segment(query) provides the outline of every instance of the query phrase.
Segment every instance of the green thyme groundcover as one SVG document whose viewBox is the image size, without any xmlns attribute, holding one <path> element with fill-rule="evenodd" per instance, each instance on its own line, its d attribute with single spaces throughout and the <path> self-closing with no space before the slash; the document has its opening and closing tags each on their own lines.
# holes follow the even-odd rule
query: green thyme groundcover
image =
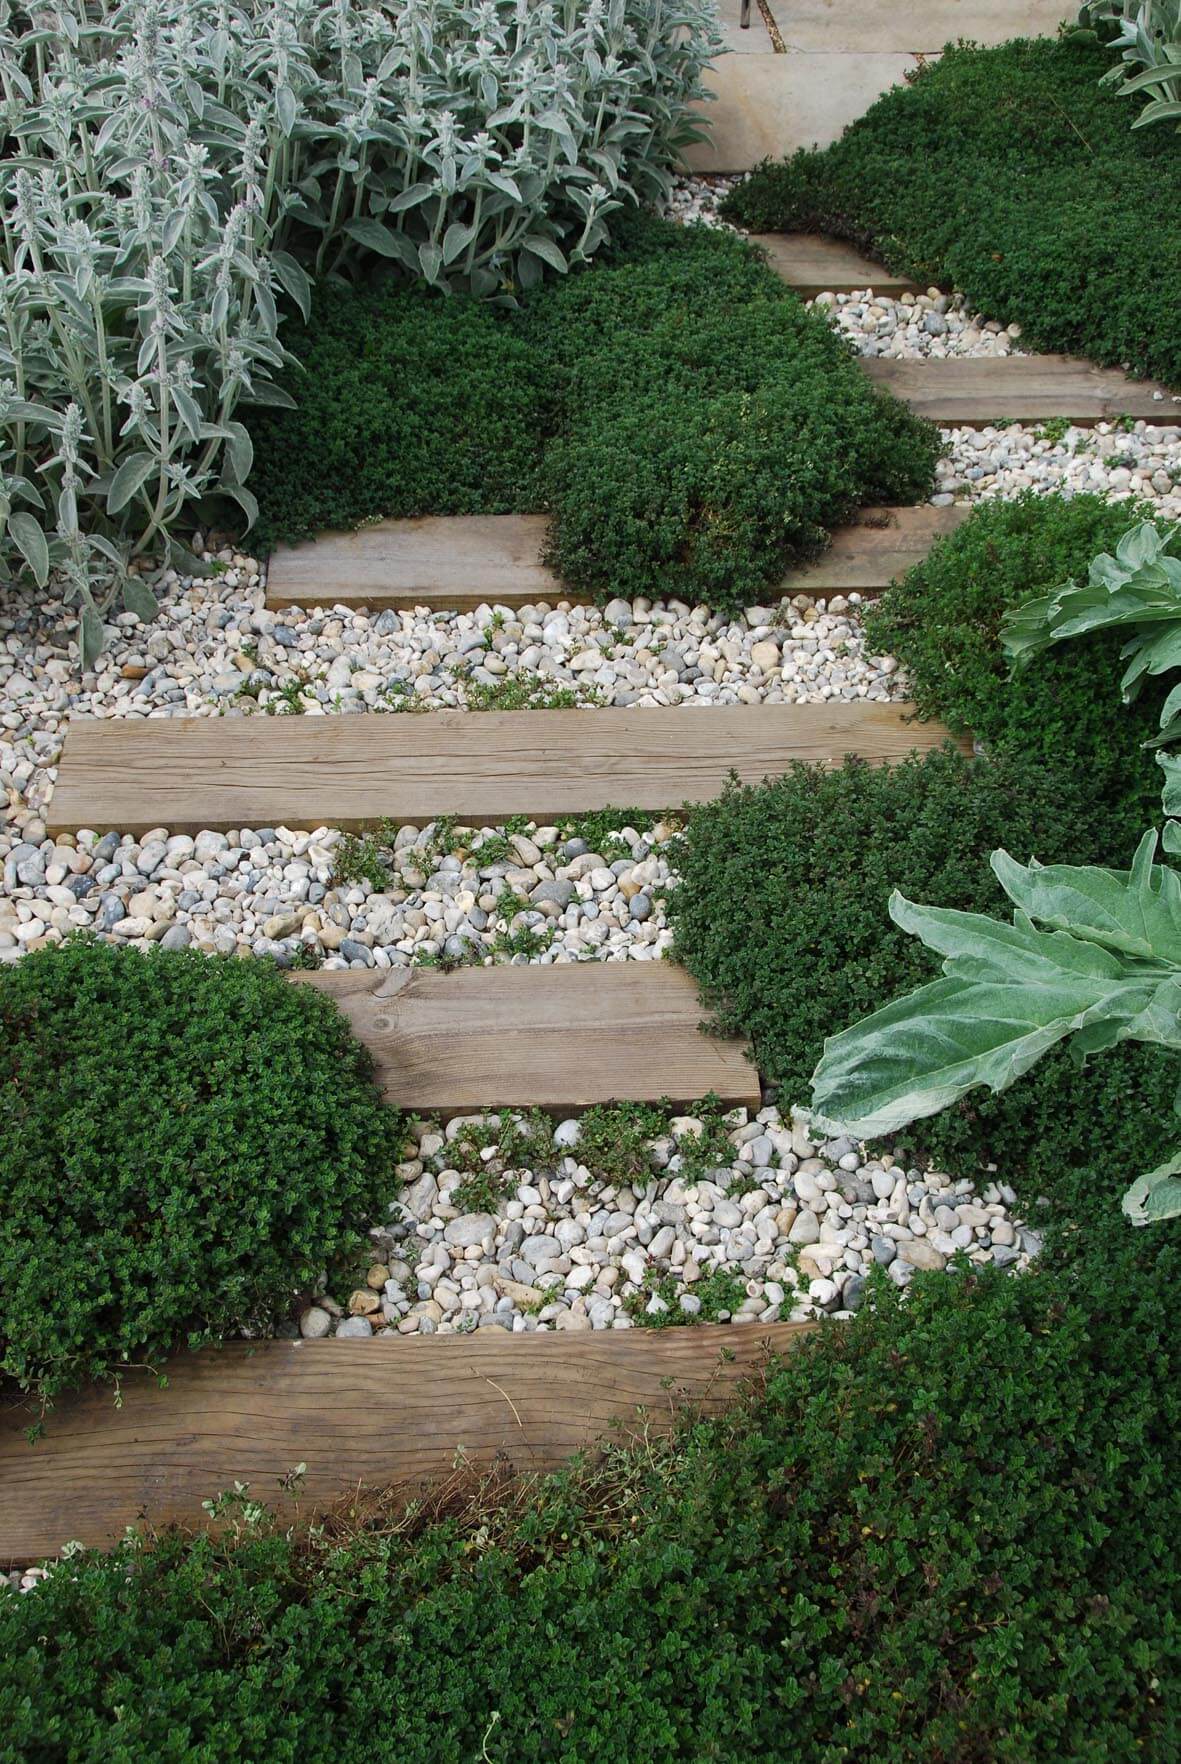
<svg viewBox="0 0 1181 1764">
<path fill-rule="evenodd" d="M 729 198 L 726 213 L 752 231 L 823 232 L 848 239 L 899 275 L 962 289 L 971 304 L 1001 322 L 1021 322 L 1025 347 L 1079 354 L 1181 387 L 1181 327 L 1176 322 L 1175 291 L 1181 278 L 1181 157 L 1171 125 L 1132 129 L 1137 104 L 1097 85 L 1114 60 L 1109 50 L 1093 42 L 1033 39 L 987 48 L 953 46 L 875 103 L 833 146 L 758 168 Z"/>
<path fill-rule="evenodd" d="M 929 493 L 940 443 L 937 431 L 868 383 L 848 345 L 798 301 L 745 243 L 725 233 L 632 217 L 611 257 L 582 273 L 548 282 L 509 310 L 389 284 L 382 290 L 323 290 L 308 325 L 284 333 L 298 360 L 285 381 L 298 409 L 255 414 L 253 488 L 262 510 L 254 541 L 262 548 L 383 517 L 549 511 L 550 561 L 571 587 L 602 597 L 664 594 L 732 609 L 755 601 L 793 562 L 821 551 L 831 530 L 867 503 L 914 503 Z"/>
<path fill-rule="evenodd" d="M 1041 1273 L 920 1275 L 902 1302 L 886 1280 L 851 1325 L 829 1324 L 727 1419 L 687 1424 L 670 1447 L 651 1442 L 509 1497 L 491 1488 L 450 1516 L 409 1519 L 387 1498 L 307 1537 L 240 1518 L 217 1542 L 169 1535 L 61 1563 L 33 1593 L 0 1593 L 0 1759 L 41 1764 L 249 1764 L 331 1758 L 338 1764 L 621 1764 L 838 1764 L 1032 1764 L 1170 1763 L 1181 1745 L 1177 1530 L 1181 1459 L 1177 1237 L 1134 1232 L 1118 1217 L 1118 1179 L 1094 1189 L 1085 1247 L 1048 1255 Z"/>
<path fill-rule="evenodd" d="M 1011 910 L 988 865 L 989 852 L 1002 846 L 1019 859 L 1126 866 L 1144 828 L 1160 822 L 1160 769 L 1143 744 L 1156 733 L 1168 680 L 1152 680 L 1132 707 L 1121 705 L 1119 635 L 1101 634 L 1059 645 L 1013 679 L 999 645 L 1000 619 L 1013 603 L 1085 574 L 1093 556 L 1112 547 L 1140 511 L 1098 497 L 1033 496 L 985 503 L 876 603 L 866 621 L 872 652 L 893 653 L 903 665 L 920 713 L 983 742 L 978 758 L 940 750 L 885 769 L 852 762 L 830 773 L 800 764 L 764 786 L 732 787 L 718 801 L 691 809 L 676 861 L 681 881 L 669 900 L 678 953 L 724 1028 L 750 1037 L 761 1072 L 788 1106 L 806 1103 L 824 1038 L 938 974 L 938 958 L 900 931 L 887 912 L 892 889 L 928 904 L 1007 916 Z M 995 1098 L 981 1092 L 910 1131 L 909 1146 L 969 1176 L 990 1164 L 1009 1170 L 1056 1157 L 1076 1168 L 1094 1156 L 1124 1159 L 1132 1172 L 1156 1166 L 1172 1147 L 1175 1061 L 1144 1047 L 1122 1049 L 1078 1072 L 1064 1050 L 1050 1055 L 1010 1090 Z"/>
<path fill-rule="evenodd" d="M 157 950 L 150 953 L 79 938 L 0 970 L 0 1374 L 46 1399 L 88 1380 L 146 1375 L 173 1351 L 289 1318 L 297 1291 L 309 1289 L 329 1259 L 351 1247 L 392 1198 L 402 1127 L 372 1082 L 369 1057 L 329 999 L 288 981 L 272 964 Z"/>
</svg>

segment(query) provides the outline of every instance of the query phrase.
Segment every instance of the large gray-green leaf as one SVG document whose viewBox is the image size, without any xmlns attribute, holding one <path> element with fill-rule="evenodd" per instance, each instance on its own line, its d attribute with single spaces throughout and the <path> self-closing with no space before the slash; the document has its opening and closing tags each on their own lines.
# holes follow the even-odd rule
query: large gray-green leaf
<svg viewBox="0 0 1181 1764">
<path fill-rule="evenodd" d="M 85 605 L 81 612 L 79 637 L 82 667 L 84 672 L 92 669 L 105 644 L 105 629 L 100 615 L 92 605 Z"/>
<path fill-rule="evenodd" d="M 1094 978 L 1074 976 L 1057 986 L 984 983 L 947 976 L 888 1006 L 839 1035 L 827 1039 L 813 1078 L 813 1110 L 823 1125 L 868 1138 L 891 1134 L 912 1121 L 938 1112 L 980 1085 L 1002 1091 L 1035 1065 L 1047 1050 L 1101 1016 L 1127 1025 L 1148 1007 L 1153 989 L 1149 983 L 1114 983 L 1104 986 Z"/>
<path fill-rule="evenodd" d="M 1014 1082 L 1052 1046 L 1075 1033 L 1100 1024 L 1108 1041 L 1126 1038 L 1134 1025 L 1150 1023 L 1157 993 L 1176 982 L 1102 947 L 1062 931 L 1040 932 L 1024 919 L 1009 927 L 979 915 L 918 907 L 895 894 L 889 906 L 895 921 L 946 955 L 943 978 L 885 1007 L 827 1042 L 813 1078 L 813 1107 L 823 1121 L 866 1137 L 891 1133 L 912 1120 L 935 1113 L 980 1084 L 999 1091 Z"/>
<path fill-rule="evenodd" d="M 1156 757 L 1165 774 L 1165 781 L 1163 789 L 1163 803 L 1164 811 L 1167 816 L 1181 818 L 1181 758 L 1161 753 L 1157 753 Z"/>
<path fill-rule="evenodd" d="M 159 606 L 154 593 L 142 577 L 135 575 L 128 575 L 123 584 L 123 598 L 126 609 L 135 614 L 143 623 L 150 623 L 158 614 Z"/>
<path fill-rule="evenodd" d="M 888 1133 L 947 1106 L 980 1084 L 998 1091 L 1013 1083 L 1054 1044 L 1073 1036 L 1075 1056 L 1083 1058 L 1130 1038 L 1181 1050 L 1181 876 L 1155 861 L 1157 834 L 1145 835 L 1126 873 L 1087 866 L 1019 864 L 1002 850 L 993 854 L 993 869 L 1017 908 L 1012 926 L 978 914 L 915 905 L 896 892 L 889 901 L 893 920 L 943 956 L 943 977 L 828 1040 L 813 1079 L 813 1109 L 822 1123 L 869 1137 Z M 1175 829 L 1166 829 L 1166 844 L 1173 847 Z"/>
<path fill-rule="evenodd" d="M 1065 639 L 1108 627 L 1126 626 L 1132 635 L 1123 655 L 1131 658 L 1122 683 L 1125 696 L 1132 697 L 1141 677 L 1181 663 L 1173 629 L 1181 622 L 1181 560 L 1168 552 L 1176 539 L 1176 528 L 1158 529 L 1152 522 L 1139 522 L 1122 535 L 1114 556 L 1104 553 L 1092 560 L 1086 584 L 1069 581 L 1050 593 L 1032 598 L 1006 613 L 1000 632 L 1002 647 L 1016 668 L 1025 667 L 1034 656 Z"/>
<path fill-rule="evenodd" d="M 1157 841 L 1156 831 L 1148 831 L 1140 842 L 1129 873 L 1102 868 L 1060 865 L 1020 864 L 1002 850 L 994 853 L 990 864 L 1013 903 L 1035 920 L 1060 930 L 1075 932 L 1113 951 L 1181 968 L 1181 878 L 1176 871 L 1153 862 Z"/>
<path fill-rule="evenodd" d="M 1181 1214 L 1181 1152 L 1162 1165 L 1137 1179 L 1124 1194 L 1122 1205 L 1124 1211 L 1135 1224 L 1146 1224 Z"/>
<path fill-rule="evenodd" d="M 43 587 L 48 583 L 50 563 L 48 544 L 39 522 L 31 515 L 23 510 L 9 515 L 7 526 L 12 538 L 39 586 Z"/>
</svg>

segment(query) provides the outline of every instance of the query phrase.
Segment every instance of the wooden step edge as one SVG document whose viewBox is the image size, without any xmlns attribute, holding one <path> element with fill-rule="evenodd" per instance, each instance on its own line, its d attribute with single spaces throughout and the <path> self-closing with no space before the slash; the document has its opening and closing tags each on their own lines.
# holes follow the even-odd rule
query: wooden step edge
<svg viewBox="0 0 1181 1764">
<path fill-rule="evenodd" d="M 483 517 L 434 517 L 377 523 L 350 533 L 326 533 L 302 545 L 277 549 L 268 566 L 266 606 L 274 612 L 322 606 L 408 611 L 420 606 L 462 612 L 487 604 L 513 608 L 540 603 L 587 604 L 592 597 L 574 592 L 541 562 L 547 523 L 543 515 L 503 515 Z M 931 543 L 965 519 L 968 505 L 940 509 L 919 505 L 864 510 L 854 522 L 837 530 L 828 549 L 815 562 L 791 570 L 766 596 L 773 601 L 798 592 L 879 593 L 924 556 Z"/>
<path fill-rule="evenodd" d="M 409 1496 L 454 1474 L 458 1462 L 480 1472 L 496 1467 L 527 1474 L 547 1471 L 605 1438 L 668 1430 L 687 1406 L 714 1414 L 745 1388 L 754 1388 L 773 1357 L 791 1350 L 814 1326 L 803 1322 L 509 1335 L 498 1328 L 462 1335 L 354 1340 L 236 1342 L 168 1362 L 166 1387 L 143 1371 L 125 1376 L 118 1408 L 109 1384 L 67 1396 L 51 1408 L 36 1444 L 25 1438 L 36 1408 L 9 1406 L 0 1413 L 0 1562 L 19 1567 L 58 1552 L 69 1541 L 107 1548 L 133 1525 L 202 1527 L 210 1523 L 200 1503 L 239 1482 L 286 1518 L 305 1519 L 363 1488 L 394 1487 Z M 286 1486 L 296 1465 L 306 1465 L 297 1493 Z"/>
<path fill-rule="evenodd" d="M 375 1060 L 376 1079 L 389 1103 L 423 1116 L 444 1118 L 502 1108 L 539 1109 L 561 1118 L 606 1101 L 691 1105 L 713 1093 L 726 1108 L 763 1106 L 759 1076 L 743 1041 L 702 1032 L 705 1013 L 690 975 L 668 961 L 590 961 L 570 963 L 462 967 L 450 973 L 428 968 L 323 970 L 289 976 L 331 997 Z"/>
<path fill-rule="evenodd" d="M 821 234 L 762 233 L 749 235 L 749 242 L 761 250 L 770 268 L 803 300 L 811 300 L 824 293 L 858 293 L 868 291 L 895 299 L 905 293 L 927 292 L 911 279 L 893 274 L 880 264 L 874 263 L 846 242 Z"/>
<path fill-rule="evenodd" d="M 548 825 L 611 805 L 658 813 L 718 797 L 732 773 L 751 785 L 782 774 L 795 760 L 836 767 L 851 753 L 881 765 L 942 744 L 949 737 L 940 724 L 915 720 L 912 704 L 859 698 L 813 703 L 655 708 L 613 707 L 511 712 L 436 711 L 421 716 L 374 712 L 343 716 L 75 719 L 67 728 L 57 779 L 45 818 L 53 835 L 85 827 L 139 834 L 160 826 L 173 833 L 269 826 L 361 830 L 385 820 L 418 826 L 447 815 L 468 826 L 498 825 L 519 814 Z"/>
</svg>

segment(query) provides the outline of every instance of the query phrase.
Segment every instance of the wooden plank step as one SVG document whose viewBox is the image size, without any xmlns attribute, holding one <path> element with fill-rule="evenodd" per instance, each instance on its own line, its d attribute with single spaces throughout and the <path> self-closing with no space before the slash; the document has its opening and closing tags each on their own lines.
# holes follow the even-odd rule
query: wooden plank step
<svg viewBox="0 0 1181 1764">
<path fill-rule="evenodd" d="M 421 1114 L 447 1116 L 498 1107 L 537 1107 L 565 1115 L 603 1101 L 660 1101 L 688 1105 L 713 1091 L 728 1106 L 761 1107 L 760 1080 L 741 1043 L 701 1032 L 703 1013 L 694 983 L 686 972 L 667 962 L 591 961 L 579 963 L 461 968 L 449 974 L 427 968 L 294 973 L 290 978 L 331 996 L 375 1058 L 378 1080 L 388 1101 Z"/>
<path fill-rule="evenodd" d="M 336 1341 L 235 1343 L 170 1362 L 166 1389 L 149 1376 L 132 1373 L 124 1382 L 121 1409 L 106 1385 L 63 1399 L 47 1414 L 43 1436 L 31 1446 L 24 1435 L 36 1412 L 9 1406 L 0 1415 L 0 1561 L 15 1566 L 57 1551 L 70 1539 L 102 1548 L 144 1516 L 153 1524 L 206 1522 L 199 1503 L 241 1480 L 255 1496 L 289 1515 L 297 1502 L 279 1486 L 298 1463 L 307 1465 L 297 1503 L 303 1516 L 363 1486 L 400 1485 L 411 1491 L 451 1475 L 459 1452 L 480 1470 L 500 1461 L 522 1473 L 548 1470 L 617 1427 L 625 1436 L 641 1405 L 657 1431 L 670 1425 L 678 1397 L 714 1413 L 764 1368 L 769 1353 L 785 1353 L 812 1326 L 782 1323 L 510 1336 L 496 1329 L 463 1336 Z"/>
<path fill-rule="evenodd" d="M 399 824 L 421 824 L 445 814 L 479 826 L 522 814 L 544 822 L 612 805 L 656 811 L 716 797 L 732 771 L 751 783 L 783 772 L 794 758 L 836 766 L 850 753 L 880 764 L 942 743 L 947 732 L 938 724 L 911 722 L 908 704 L 859 700 L 812 705 L 770 704 L 665 710 L 624 708 L 478 713 L 447 711 L 280 718 L 236 717 L 75 720 L 69 726 L 47 822 L 54 834 L 84 827 L 140 834 L 159 825 L 175 832 L 269 826 L 361 828 L 387 817 Z"/>
<path fill-rule="evenodd" d="M 897 276 L 862 255 L 849 244 L 823 235 L 769 233 L 752 235 L 750 242 L 762 248 L 772 269 L 803 299 L 808 300 L 823 292 L 852 292 L 872 289 L 875 294 L 896 298 L 904 292 L 915 291 L 918 285 L 911 280 Z"/>
<path fill-rule="evenodd" d="M 877 595 L 923 560 L 935 541 L 955 531 L 971 513 L 968 503 L 935 508 L 928 505 L 863 510 L 856 523 L 834 533 L 832 545 L 814 562 L 794 569 L 781 584 L 779 592 L 788 595 L 803 593 L 818 597 L 856 592 L 862 595 Z"/>
<path fill-rule="evenodd" d="M 266 603 L 273 610 L 322 605 L 407 610 L 422 604 L 467 612 L 484 603 L 518 607 L 543 601 L 576 603 L 590 598 L 572 591 L 540 561 L 548 520 L 535 514 L 468 517 L 429 517 L 381 522 L 352 533 L 325 533 L 310 543 L 278 549 L 269 562 Z M 964 508 L 938 509 L 924 506 L 864 510 L 855 524 L 835 532 L 831 546 L 817 562 L 791 571 L 772 594 L 878 592 L 922 558 L 935 538 L 957 526 L 968 511 Z"/>
<path fill-rule="evenodd" d="M 871 378 L 909 404 L 916 413 L 944 426 L 983 426 L 1000 418 L 1035 423 L 1061 417 L 1084 426 L 1125 416 L 1163 425 L 1181 422 L 1181 398 L 1152 381 L 1132 379 L 1120 370 L 1065 356 L 1036 354 L 1016 357 L 913 360 L 863 357 L 862 365 Z"/>
<path fill-rule="evenodd" d="M 541 560 L 549 521 L 545 515 L 431 517 L 383 521 L 351 533 L 324 533 L 308 544 L 277 549 L 268 563 L 266 605 L 277 610 L 294 606 L 337 605 L 406 609 L 425 604 L 467 611 L 486 602 L 514 606 L 558 599 L 577 600 Z"/>
</svg>

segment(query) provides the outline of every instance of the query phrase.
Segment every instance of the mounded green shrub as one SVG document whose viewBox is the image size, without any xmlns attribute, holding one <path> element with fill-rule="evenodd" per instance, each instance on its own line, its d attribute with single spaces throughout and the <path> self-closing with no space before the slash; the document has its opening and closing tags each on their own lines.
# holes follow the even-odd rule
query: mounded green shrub
<svg viewBox="0 0 1181 1764">
<path fill-rule="evenodd" d="M 1091 818 L 1100 813 L 1112 843 L 1111 861 L 1128 862 L 1141 832 L 1160 817 L 1161 774 L 1142 744 L 1158 733 L 1160 708 L 1171 684 L 1167 676 L 1148 680 L 1132 705 L 1123 706 L 1120 694 L 1122 635 L 1116 631 L 1063 642 L 1014 674 L 998 640 L 1005 610 L 1072 578 L 1084 581 L 1093 556 L 1114 549 L 1121 535 L 1147 512 L 1142 504 L 1115 504 L 1090 493 L 1067 498 L 1029 494 L 1014 501 L 987 500 L 870 608 L 866 620 L 866 638 L 874 652 L 894 654 L 905 668 L 912 696 L 924 717 L 941 719 L 956 735 L 971 734 L 991 753 L 1018 754 L 1054 767 L 1069 765 L 1085 769 Z M 1071 861 L 1047 848 L 1042 861 Z"/>
<path fill-rule="evenodd" d="M 901 1302 L 884 1281 L 875 1305 L 791 1355 L 736 1414 L 685 1428 L 673 1444 L 612 1452 L 604 1468 L 570 1473 L 499 1509 L 494 1496 L 442 1524 L 401 1524 L 387 1506 L 305 1540 L 245 1524 L 216 1542 L 176 1537 L 65 1562 L 33 1593 L 0 1595 L 0 1758 L 50 1764 L 299 1761 L 314 1755 L 349 1764 L 469 1764 L 479 1758 L 525 1764 L 785 1764 L 1032 1764 L 1170 1764 L 1181 1746 L 1177 1531 L 1181 1450 L 1175 1243 L 1103 1224 L 1115 1187 L 1094 1201 L 1099 1223 L 1078 1265 L 1024 1276 L 920 1276 Z"/>
<path fill-rule="evenodd" d="M 1080 354 L 1181 386 L 1181 328 L 1176 323 L 1173 292 L 1181 278 L 1181 230 L 1167 222 L 1181 207 L 1181 161 L 1171 129 L 1130 129 L 1128 105 L 1097 83 L 1114 61 L 1110 51 L 1093 43 L 1036 39 L 987 48 L 950 47 L 906 84 L 889 91 L 832 146 L 758 168 L 727 200 L 725 213 L 754 231 L 824 232 L 847 238 L 900 275 L 962 289 L 970 302 L 995 319 L 1022 324 L 1025 347 Z"/>
<path fill-rule="evenodd" d="M 1002 846 L 1020 860 L 1127 865 L 1144 828 L 1160 820 L 1160 770 L 1141 744 L 1155 732 L 1166 683 L 1153 682 L 1130 708 L 1119 702 L 1119 638 L 1098 636 L 1059 645 L 1012 681 L 996 635 L 1006 606 L 1085 572 L 1094 553 L 1112 546 L 1138 511 L 1083 496 L 986 503 L 885 595 L 866 623 L 870 644 L 902 660 L 921 711 L 984 740 L 988 757 L 976 760 L 941 751 L 882 770 L 855 763 L 830 773 L 800 766 L 764 786 L 737 788 L 690 813 L 678 860 L 681 883 L 669 898 L 678 958 L 691 970 L 722 1025 L 751 1037 L 760 1068 L 787 1105 L 805 1104 L 824 1039 L 938 974 L 939 960 L 891 922 L 887 902 L 894 887 L 924 903 L 1009 917 L 1009 905 L 987 865 L 990 851 Z M 966 1175 L 991 1162 L 1009 1172 L 1089 1164 L 1100 1149 L 1136 1174 L 1171 1146 L 1175 1061 L 1151 1048 L 1122 1048 L 1080 1074 L 1061 1050 L 998 1098 L 975 1093 L 957 1107 L 912 1127 L 902 1146 Z"/>
<path fill-rule="evenodd" d="M 262 513 L 249 542 L 263 551 L 279 540 L 295 542 L 320 530 L 347 529 L 372 518 L 409 518 L 421 514 L 496 514 L 538 504 L 539 439 L 552 431 L 556 418 L 543 360 L 518 327 L 481 303 L 458 297 L 446 300 L 390 282 L 378 291 L 327 289 L 318 296 L 309 325 L 288 324 L 284 339 L 300 364 L 283 382 L 298 404 L 294 412 L 255 412 L 251 425 L 256 454 L 251 484 Z"/>
<path fill-rule="evenodd" d="M 73 939 L 0 970 L 0 1372 L 46 1399 L 74 1385 L 159 1363 L 170 1352 L 289 1316 L 294 1296 L 381 1211 L 391 1195 L 401 1134 L 399 1118 L 383 1105 L 371 1078 L 369 1058 L 334 1005 L 310 988 L 291 984 L 269 963 L 211 959 L 184 952 L 143 952 Z"/>
<path fill-rule="evenodd" d="M 725 1030 L 750 1036 L 759 1068 L 787 1105 L 806 1104 L 824 1038 L 938 974 L 938 959 L 892 923 L 886 905 L 893 888 L 928 903 L 1008 917 L 1008 903 L 988 865 L 988 853 L 1002 845 L 1023 861 L 1036 854 L 1062 863 L 1104 859 L 1108 817 L 1092 800 L 1086 771 L 1016 758 L 973 760 L 947 749 L 878 769 L 853 759 L 834 772 L 799 764 L 770 784 L 731 787 L 718 801 L 691 809 L 676 860 L 680 881 L 668 900 L 677 957 L 700 982 L 705 1000 Z M 965 1146 L 966 1164 L 982 1148 Z"/>
<path fill-rule="evenodd" d="M 257 415 L 253 427 L 260 546 L 380 516 L 551 511 L 550 560 L 570 586 L 599 595 L 672 595 L 734 609 L 759 597 L 791 563 L 822 550 L 830 530 L 866 503 L 919 501 L 929 491 L 940 443 L 937 431 L 867 382 L 849 348 L 819 316 L 808 313 L 747 245 L 723 233 L 682 228 L 640 217 L 624 228 L 611 261 L 537 289 L 518 309 L 505 311 L 458 300 L 442 304 L 391 286 L 380 292 L 333 292 L 320 301 L 309 326 L 288 335 L 301 367 L 287 382 L 299 409 Z"/>
</svg>

